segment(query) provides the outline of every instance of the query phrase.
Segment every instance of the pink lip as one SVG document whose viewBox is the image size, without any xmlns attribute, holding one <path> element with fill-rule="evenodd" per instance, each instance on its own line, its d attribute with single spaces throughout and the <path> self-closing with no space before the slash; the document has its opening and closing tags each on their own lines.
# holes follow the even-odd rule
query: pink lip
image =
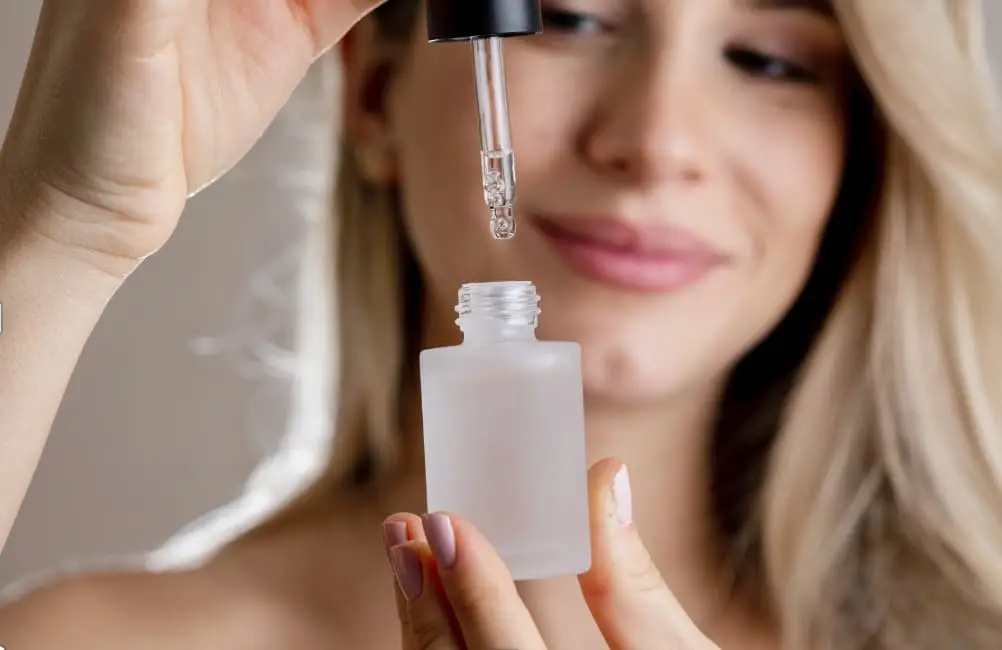
<svg viewBox="0 0 1002 650">
<path fill-rule="evenodd" d="M 575 271 L 588 278 L 623 290 L 643 292 L 668 292 L 681 290 L 699 281 L 711 271 L 727 261 L 725 255 L 700 238 L 677 227 L 665 225 L 640 225 L 615 217 L 591 216 L 546 216 L 536 216 L 534 223 L 552 249 Z"/>
</svg>

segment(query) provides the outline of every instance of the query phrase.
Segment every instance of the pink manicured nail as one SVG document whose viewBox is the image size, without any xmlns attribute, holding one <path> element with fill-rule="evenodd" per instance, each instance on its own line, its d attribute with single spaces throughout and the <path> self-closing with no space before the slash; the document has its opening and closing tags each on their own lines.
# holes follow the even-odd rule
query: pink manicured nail
<svg viewBox="0 0 1002 650">
<path fill-rule="evenodd" d="M 618 521 L 622 526 L 626 526 L 632 523 L 632 495 L 628 472 L 626 465 L 624 463 L 617 472 L 612 482 L 611 490 L 614 503 L 616 507 L 616 513 Z"/>
<path fill-rule="evenodd" d="M 423 588 L 423 579 L 420 559 L 415 549 L 408 546 L 395 546 L 389 550 L 391 565 L 399 586 L 407 600 L 411 601 L 419 597 Z"/>
<path fill-rule="evenodd" d="M 455 536 L 451 521 L 447 515 L 439 514 L 427 514 L 422 517 L 428 542 L 439 566 L 445 569 L 450 569 L 454 566 L 456 559 L 456 543 Z"/>
<path fill-rule="evenodd" d="M 393 547 L 407 542 L 407 523 L 403 521 L 391 521 L 383 523 L 383 533 L 384 543 L 387 550 Z"/>
</svg>

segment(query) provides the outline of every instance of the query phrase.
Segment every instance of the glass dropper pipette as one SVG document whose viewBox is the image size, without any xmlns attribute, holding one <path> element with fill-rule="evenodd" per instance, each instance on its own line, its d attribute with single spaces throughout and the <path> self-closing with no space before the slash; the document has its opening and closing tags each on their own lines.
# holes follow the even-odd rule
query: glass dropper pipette
<svg viewBox="0 0 1002 650">
<path fill-rule="evenodd" d="M 514 206 L 516 193 L 515 162 L 512 147 L 502 46 L 502 39 L 541 33 L 542 29 L 541 0 L 425 0 L 428 41 L 432 43 L 468 41 L 472 44 L 481 146 L 482 185 L 484 198 L 490 214 L 490 232 L 495 239 L 506 240 L 514 238 L 516 227 Z"/>
<path fill-rule="evenodd" d="M 502 47 L 502 39 L 498 37 L 472 39 L 477 101 L 479 119 L 484 199 L 490 213 L 490 227 L 493 238 L 502 240 L 514 237 L 516 229 L 514 207 L 516 184 L 514 154 L 512 148 Z"/>
</svg>

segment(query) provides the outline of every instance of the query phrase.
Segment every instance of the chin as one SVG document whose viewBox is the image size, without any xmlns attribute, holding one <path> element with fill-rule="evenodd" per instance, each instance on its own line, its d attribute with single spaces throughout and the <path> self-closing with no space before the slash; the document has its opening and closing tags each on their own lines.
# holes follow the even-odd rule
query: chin
<svg viewBox="0 0 1002 650">
<path fill-rule="evenodd" d="M 596 289 L 592 283 L 546 282 L 546 276 L 539 278 L 537 284 L 543 297 L 537 335 L 543 340 L 577 342 L 582 349 L 582 376 L 586 396 L 592 404 L 599 403 L 621 408 L 649 408 L 667 404 L 682 395 L 702 394 L 724 374 L 735 349 L 734 339 L 723 325 L 730 321 L 703 297 L 704 291 L 687 296 L 641 296 Z M 705 323 L 720 323 L 717 328 Z"/>
<path fill-rule="evenodd" d="M 582 344 L 582 376 L 584 391 L 589 401 L 622 407 L 647 407 L 669 400 L 672 395 L 682 391 L 684 382 L 678 377 L 667 376 L 664 364 L 653 367 L 650 359 L 642 359 L 636 352 L 605 345 L 592 345 Z"/>
<path fill-rule="evenodd" d="M 549 329 L 539 332 L 541 339 L 573 341 L 581 345 L 582 365 L 582 377 L 585 396 L 589 402 L 624 408 L 641 408 L 663 403 L 673 395 L 685 390 L 686 379 L 678 373 L 679 368 L 667 362 L 667 351 L 662 349 L 653 355 L 650 344 L 645 345 L 635 338 L 606 330 L 587 332 Z"/>
</svg>

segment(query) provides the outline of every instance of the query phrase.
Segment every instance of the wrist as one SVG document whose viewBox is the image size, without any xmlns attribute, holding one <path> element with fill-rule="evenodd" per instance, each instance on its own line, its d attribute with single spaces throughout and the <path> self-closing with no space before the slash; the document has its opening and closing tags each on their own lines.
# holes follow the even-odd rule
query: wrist
<svg viewBox="0 0 1002 650">
<path fill-rule="evenodd" d="M 81 221 L 81 215 L 93 209 L 80 205 L 74 205 L 76 201 L 48 185 L 41 179 L 4 163 L 0 151 L 0 256 L 6 257 L 10 253 L 30 249 L 54 261 L 60 261 L 103 284 L 119 285 L 141 264 L 142 258 L 119 255 L 94 245 L 85 231 L 101 230 L 99 223 L 89 225 Z"/>
<path fill-rule="evenodd" d="M 23 312 L 28 304 L 41 311 L 70 309 L 75 318 L 97 319 L 123 284 L 126 276 L 113 274 L 81 253 L 26 229 L 13 238 L 0 243 L 0 302 L 17 312 Z"/>
</svg>

